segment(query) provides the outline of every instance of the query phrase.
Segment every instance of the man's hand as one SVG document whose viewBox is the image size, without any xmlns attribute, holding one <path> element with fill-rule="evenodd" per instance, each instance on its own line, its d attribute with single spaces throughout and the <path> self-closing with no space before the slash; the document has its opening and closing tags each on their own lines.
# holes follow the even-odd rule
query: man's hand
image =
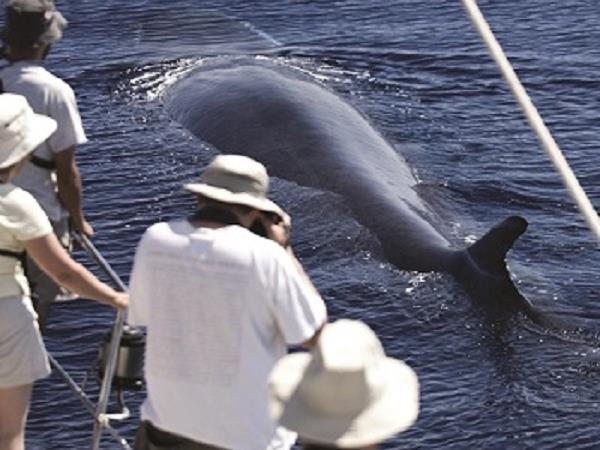
<svg viewBox="0 0 600 450">
<path fill-rule="evenodd" d="M 93 235 L 94 231 L 90 224 L 84 218 L 82 207 L 82 192 L 81 181 L 79 172 L 74 155 L 76 150 L 72 147 L 59 152 L 54 155 L 54 160 L 56 164 L 58 196 L 61 202 L 71 217 L 71 224 L 74 230 L 89 237 Z"/>
<path fill-rule="evenodd" d="M 280 244 L 283 248 L 288 248 L 290 244 L 291 220 L 290 216 L 286 214 L 284 217 L 280 217 L 281 221 L 280 219 L 277 223 L 273 220 L 272 216 L 261 215 L 264 221 L 263 222 L 267 231 L 269 239 L 271 239 Z"/>
<path fill-rule="evenodd" d="M 80 220 L 71 220 L 71 225 L 74 231 L 78 232 L 90 238 L 94 235 L 94 230 L 90 223 L 82 217 Z"/>
</svg>

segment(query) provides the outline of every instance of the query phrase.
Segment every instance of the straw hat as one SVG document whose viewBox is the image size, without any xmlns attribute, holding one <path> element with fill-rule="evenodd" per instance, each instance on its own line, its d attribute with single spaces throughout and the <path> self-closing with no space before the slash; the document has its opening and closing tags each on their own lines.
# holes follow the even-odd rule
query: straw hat
<svg viewBox="0 0 600 450">
<path fill-rule="evenodd" d="M 0 169 L 7 168 L 23 159 L 52 134 L 56 130 L 57 124 L 53 119 L 42 115 L 35 114 L 23 96 L 14 94 L 5 93 L 0 95 Z"/>
<path fill-rule="evenodd" d="M 270 395 L 269 405 L 272 416 L 282 425 L 296 432 L 306 441 L 344 448 L 360 447 L 379 443 L 395 434 L 408 428 L 416 421 L 419 408 L 419 389 L 417 377 L 413 370 L 403 362 L 386 356 L 380 342 L 372 330 L 362 322 L 344 319 L 325 326 L 316 345 L 310 353 L 293 353 L 282 358 L 272 371 L 269 382 Z"/>
<path fill-rule="evenodd" d="M 276 213 L 282 218 L 286 215 L 279 206 L 267 198 L 269 179 L 266 169 L 262 164 L 248 157 L 240 155 L 218 155 L 205 169 L 201 174 L 198 181 L 185 184 L 184 188 L 189 191 L 225 203 L 245 205 L 262 211 Z"/>
<path fill-rule="evenodd" d="M 41 44 L 51 44 L 60 39 L 64 30 L 68 23 L 61 13 L 57 10 L 52 0 L 8 0 L 6 3 L 6 24 L 2 34 L 2 40 L 9 46 L 24 48 Z"/>
</svg>

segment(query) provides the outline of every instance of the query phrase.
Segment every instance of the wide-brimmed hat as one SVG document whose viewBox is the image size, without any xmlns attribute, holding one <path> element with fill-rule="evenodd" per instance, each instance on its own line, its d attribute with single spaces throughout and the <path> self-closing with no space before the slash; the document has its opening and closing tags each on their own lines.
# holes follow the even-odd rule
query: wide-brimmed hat
<svg viewBox="0 0 600 450">
<path fill-rule="evenodd" d="M 67 21 L 57 9 L 52 0 L 8 0 L 6 3 L 6 22 L 2 34 L 2 40 L 10 47 L 26 48 L 42 44 L 51 44 L 60 39 L 64 30 L 67 25 Z"/>
<path fill-rule="evenodd" d="M 0 169 L 7 168 L 23 159 L 52 134 L 56 130 L 57 124 L 53 119 L 42 115 L 35 114 L 29 105 L 25 97 L 15 94 L 5 93 L 0 95 Z"/>
<path fill-rule="evenodd" d="M 185 184 L 184 188 L 189 191 L 225 203 L 245 205 L 262 211 L 275 213 L 283 218 L 285 214 L 279 206 L 267 198 L 269 179 L 266 169 L 262 164 L 248 157 L 240 155 L 218 155 L 201 173 L 198 181 Z"/>
<path fill-rule="evenodd" d="M 395 434 L 408 428 L 415 422 L 419 409 L 419 385 L 415 372 L 403 362 L 386 356 L 380 342 L 373 331 L 364 322 L 342 319 L 325 326 L 316 345 L 310 353 L 294 353 L 286 356 L 278 362 L 271 374 L 269 382 L 270 397 L 269 404 L 271 415 L 283 426 L 297 433 L 305 441 L 344 448 L 360 447 L 379 443 Z"/>
</svg>

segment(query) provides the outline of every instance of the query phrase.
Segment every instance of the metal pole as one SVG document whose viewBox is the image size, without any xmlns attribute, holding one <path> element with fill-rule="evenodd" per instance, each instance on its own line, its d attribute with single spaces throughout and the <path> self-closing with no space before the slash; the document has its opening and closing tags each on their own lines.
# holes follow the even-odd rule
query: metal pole
<svg viewBox="0 0 600 450">
<path fill-rule="evenodd" d="M 92 441 L 92 450 L 98 450 L 102 434 L 103 428 L 108 427 L 108 419 L 106 412 L 113 377 L 116 365 L 121 337 L 126 314 L 126 310 L 120 310 L 117 314 L 112 330 L 110 344 L 107 353 L 107 364 L 105 369 L 95 413 L 95 419 Z M 100 253 L 86 236 L 75 232 L 74 236 L 89 253 L 123 293 L 127 290 L 126 286 Z"/>
<path fill-rule="evenodd" d="M 51 364 L 59 373 L 74 393 L 81 401 L 91 415 L 95 417 L 95 406 L 88 396 L 66 371 L 50 353 L 48 356 Z M 128 442 L 108 423 L 104 425 L 108 431 L 119 444 L 126 450 L 132 450 Z"/>
<path fill-rule="evenodd" d="M 578 180 L 568 164 L 561 151 L 524 88 L 479 8 L 475 0 L 461 0 L 480 35 L 522 109 L 531 127 L 534 131 L 543 147 L 562 179 L 563 183 L 595 237 L 600 241 L 600 219 L 587 195 L 580 185 Z"/>
</svg>

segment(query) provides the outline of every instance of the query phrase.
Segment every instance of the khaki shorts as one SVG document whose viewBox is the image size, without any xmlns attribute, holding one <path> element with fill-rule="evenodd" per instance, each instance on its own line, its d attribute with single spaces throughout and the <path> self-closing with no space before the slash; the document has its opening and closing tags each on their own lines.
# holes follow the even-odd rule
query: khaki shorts
<svg viewBox="0 0 600 450">
<path fill-rule="evenodd" d="M 49 276 L 36 264 L 34 260 L 28 257 L 26 271 L 28 280 L 31 290 L 34 303 L 39 304 L 47 305 L 55 301 L 58 294 L 62 292 L 62 288 Z M 52 222 L 54 232 L 65 249 L 70 250 L 70 241 L 69 218 L 67 217 L 58 222 Z"/>
<path fill-rule="evenodd" d="M 222 448 L 196 442 L 186 438 L 157 428 L 150 421 L 142 421 L 136 433 L 134 445 L 134 450 L 226 450 Z"/>
<path fill-rule="evenodd" d="M 46 351 L 37 323 L 37 317 L 34 311 L 29 297 L 16 296 L 0 298 L 0 388 L 30 384 L 37 380 L 49 376 L 50 368 Z"/>
</svg>

